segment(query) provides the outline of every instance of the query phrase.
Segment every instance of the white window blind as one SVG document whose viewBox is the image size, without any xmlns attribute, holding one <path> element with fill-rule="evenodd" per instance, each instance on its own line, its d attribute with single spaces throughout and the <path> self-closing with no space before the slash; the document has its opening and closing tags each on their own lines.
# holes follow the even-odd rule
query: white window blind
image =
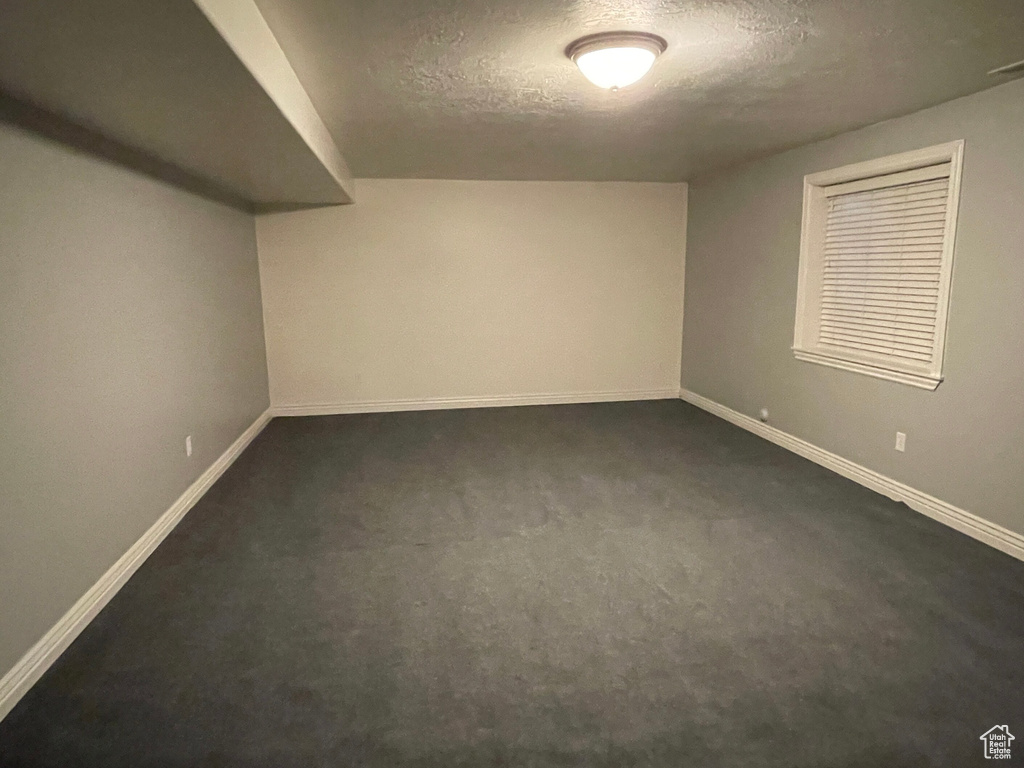
<svg viewBox="0 0 1024 768">
<path fill-rule="evenodd" d="M 864 177 L 865 164 L 817 175 L 822 183 L 806 183 L 797 326 L 794 348 L 799 358 L 932 388 L 940 381 L 954 229 L 960 167 L 948 149 L 958 145 L 945 145 L 943 161 L 905 169 L 900 167 L 900 157 L 879 161 L 880 165 L 897 166 L 893 172 Z"/>
<path fill-rule="evenodd" d="M 826 222 L 822 294 L 820 307 L 819 338 L 821 344 L 873 354 L 892 356 L 927 363 L 933 359 L 949 187 L 949 163 L 934 167 L 940 178 L 900 183 L 877 189 L 829 195 Z"/>
</svg>

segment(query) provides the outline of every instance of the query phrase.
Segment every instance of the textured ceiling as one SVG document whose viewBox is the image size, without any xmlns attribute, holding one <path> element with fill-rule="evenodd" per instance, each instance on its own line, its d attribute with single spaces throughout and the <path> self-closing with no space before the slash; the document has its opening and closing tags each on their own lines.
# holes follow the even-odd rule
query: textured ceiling
<svg viewBox="0 0 1024 768">
<path fill-rule="evenodd" d="M 1024 0 L 417 0 L 256 0 L 357 176 L 498 179 L 683 180 L 704 172 L 933 105 L 1004 81 L 985 75 L 988 69 L 1024 58 Z M 634 87 L 612 94 L 588 84 L 562 52 L 568 43 L 585 33 L 624 28 L 657 32 L 670 44 L 648 77 Z"/>
</svg>

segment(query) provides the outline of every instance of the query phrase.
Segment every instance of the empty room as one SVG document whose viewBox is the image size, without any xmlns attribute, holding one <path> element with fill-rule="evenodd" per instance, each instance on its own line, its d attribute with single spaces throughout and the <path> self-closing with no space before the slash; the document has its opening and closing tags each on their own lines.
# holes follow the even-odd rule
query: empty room
<svg viewBox="0 0 1024 768">
<path fill-rule="evenodd" d="M 0 768 L 360 767 L 948 768 L 1024 762 L 1024 2 L 1016 0 L 99 0 L 4 0 L 0 5 Z"/>
</svg>

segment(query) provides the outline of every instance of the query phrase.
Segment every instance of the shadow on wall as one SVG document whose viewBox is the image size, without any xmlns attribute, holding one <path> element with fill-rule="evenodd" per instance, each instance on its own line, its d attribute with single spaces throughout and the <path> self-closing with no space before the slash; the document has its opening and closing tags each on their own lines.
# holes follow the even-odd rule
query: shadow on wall
<svg viewBox="0 0 1024 768">
<path fill-rule="evenodd" d="M 224 204 L 249 213 L 257 212 L 250 202 L 214 182 L 191 173 L 146 152 L 122 143 L 76 123 L 65 117 L 0 91 L 0 122 L 31 131 L 87 154 L 97 157 L 146 176 L 166 183 L 206 199 Z"/>
</svg>

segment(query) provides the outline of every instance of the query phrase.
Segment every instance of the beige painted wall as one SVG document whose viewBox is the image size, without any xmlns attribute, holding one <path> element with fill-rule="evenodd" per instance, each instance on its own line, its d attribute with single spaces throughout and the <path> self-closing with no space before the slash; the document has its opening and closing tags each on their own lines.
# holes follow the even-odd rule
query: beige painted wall
<svg viewBox="0 0 1024 768">
<path fill-rule="evenodd" d="M 253 217 L 196 197 L 8 127 L 0 126 L 0 533 L 0 677 L 63 615 L 213 461 L 267 408 L 268 400 Z M 185 435 L 193 434 L 194 456 L 185 458 Z"/>
<path fill-rule="evenodd" d="M 930 109 L 759 161 L 691 183 L 682 384 L 688 389 L 750 416 L 768 406 L 773 426 L 1017 532 L 1024 533 L 1024 79 Z M 792 356 L 803 175 L 956 139 L 966 140 L 961 201 L 943 383 L 934 392 L 795 360 Z M 906 454 L 894 451 L 895 431 L 908 433 Z"/>
<path fill-rule="evenodd" d="M 260 216 L 257 223 L 272 402 L 276 405 L 340 405 L 399 400 L 678 391 L 686 187 L 681 184 L 358 180 L 359 201 L 353 206 Z"/>
</svg>

